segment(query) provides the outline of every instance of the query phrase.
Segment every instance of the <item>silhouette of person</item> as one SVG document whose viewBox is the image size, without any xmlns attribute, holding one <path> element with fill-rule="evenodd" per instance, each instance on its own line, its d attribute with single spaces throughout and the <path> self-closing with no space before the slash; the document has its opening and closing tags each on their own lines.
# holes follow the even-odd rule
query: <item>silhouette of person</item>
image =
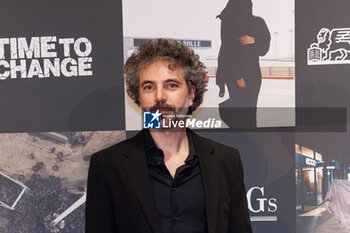
<svg viewBox="0 0 350 233">
<path fill-rule="evenodd" d="M 218 58 L 218 67 L 216 79 L 216 83 L 220 89 L 219 96 L 223 97 L 225 93 L 225 84 L 227 85 L 230 97 L 228 100 L 220 104 L 220 114 L 222 119 L 230 126 L 251 126 L 256 127 L 256 109 L 258 96 L 261 84 L 261 74 L 259 62 L 259 56 L 263 56 L 268 52 L 271 38 L 270 33 L 264 20 L 260 17 L 252 15 L 252 4 L 251 0 L 230 0 L 221 13 L 217 17 L 221 19 L 221 45 Z M 230 108 L 235 113 L 223 109 L 221 108 Z"/>
</svg>

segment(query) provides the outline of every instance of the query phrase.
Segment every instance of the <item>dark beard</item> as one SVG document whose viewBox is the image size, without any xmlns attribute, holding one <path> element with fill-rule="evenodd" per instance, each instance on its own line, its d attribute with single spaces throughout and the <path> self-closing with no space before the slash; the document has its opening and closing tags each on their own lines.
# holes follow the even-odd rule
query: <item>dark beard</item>
<svg viewBox="0 0 350 233">
<path fill-rule="evenodd" d="M 181 120 L 185 118 L 185 117 L 180 115 L 180 112 L 183 116 L 184 115 L 187 114 L 188 110 L 187 111 L 185 114 L 183 113 L 181 113 L 183 109 L 183 107 L 179 107 L 177 108 L 174 106 L 166 104 L 162 102 L 157 102 L 155 105 L 149 108 L 145 109 L 142 110 L 144 111 L 148 111 L 155 112 L 158 110 L 162 113 L 161 118 L 162 119 L 166 119 L 167 121 L 171 119 L 172 120 Z M 164 113 L 163 114 L 162 110 L 168 112 Z"/>
<path fill-rule="evenodd" d="M 166 104 L 162 102 L 157 102 L 155 105 L 150 108 L 149 107 L 149 111 L 157 111 L 158 109 L 162 109 L 173 113 L 174 115 L 176 111 L 176 108 L 174 106 Z"/>
</svg>

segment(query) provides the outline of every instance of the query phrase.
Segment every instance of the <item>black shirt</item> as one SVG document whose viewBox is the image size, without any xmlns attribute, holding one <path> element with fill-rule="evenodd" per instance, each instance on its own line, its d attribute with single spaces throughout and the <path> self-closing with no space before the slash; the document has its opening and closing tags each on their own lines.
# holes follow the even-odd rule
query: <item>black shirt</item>
<svg viewBox="0 0 350 233">
<path fill-rule="evenodd" d="M 199 159 L 192 137 L 191 132 L 187 129 L 188 143 L 189 141 L 190 152 L 184 165 L 177 168 L 174 179 L 171 175 L 165 165 L 163 151 L 156 146 L 150 133 L 149 130 L 144 130 L 145 153 L 147 158 L 148 168 L 154 198 L 161 231 L 163 233 L 207 233 L 206 213 L 205 200 L 199 163 Z"/>
</svg>

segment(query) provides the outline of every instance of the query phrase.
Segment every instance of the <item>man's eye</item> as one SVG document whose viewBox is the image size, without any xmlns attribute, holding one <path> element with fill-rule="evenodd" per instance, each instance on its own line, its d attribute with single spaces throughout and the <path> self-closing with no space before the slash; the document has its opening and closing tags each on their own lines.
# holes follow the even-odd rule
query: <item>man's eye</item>
<svg viewBox="0 0 350 233">
<path fill-rule="evenodd" d="M 152 86 L 151 85 L 147 85 L 142 88 L 145 90 L 151 90 L 152 88 Z"/>
<path fill-rule="evenodd" d="M 171 83 L 169 84 L 168 85 L 169 88 L 174 88 L 178 87 L 178 85 L 173 83 Z"/>
</svg>

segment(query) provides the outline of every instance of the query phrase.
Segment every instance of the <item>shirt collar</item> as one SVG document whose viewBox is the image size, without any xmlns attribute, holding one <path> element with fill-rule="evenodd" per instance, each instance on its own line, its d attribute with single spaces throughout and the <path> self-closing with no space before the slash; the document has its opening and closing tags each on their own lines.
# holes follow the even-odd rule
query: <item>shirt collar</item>
<svg viewBox="0 0 350 233">
<path fill-rule="evenodd" d="M 149 153 L 155 149 L 161 150 L 156 146 L 156 145 L 148 129 L 143 129 L 144 140 L 144 144 L 145 152 L 149 152 L 146 154 L 151 154 L 153 153 Z M 188 156 L 185 161 L 186 162 L 191 161 L 196 156 L 198 156 L 196 148 L 194 143 L 193 138 L 191 131 L 187 127 L 186 129 L 186 133 L 188 138 L 189 146 L 190 151 Z"/>
<path fill-rule="evenodd" d="M 149 129 L 143 129 L 144 141 L 144 148 L 146 152 L 148 152 L 154 148 L 158 148 L 157 147 L 149 131 Z"/>
</svg>

